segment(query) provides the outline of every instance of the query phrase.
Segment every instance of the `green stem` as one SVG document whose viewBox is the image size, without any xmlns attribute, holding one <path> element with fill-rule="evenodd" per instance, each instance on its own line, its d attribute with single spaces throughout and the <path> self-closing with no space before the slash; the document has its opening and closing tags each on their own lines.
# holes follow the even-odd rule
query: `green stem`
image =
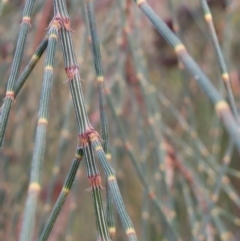
<svg viewBox="0 0 240 241">
<path fill-rule="evenodd" d="M 41 189 L 40 178 L 40 174 L 42 163 L 44 158 L 46 143 L 46 134 L 48 119 L 48 111 L 50 99 L 50 95 L 52 87 L 53 77 L 53 66 L 57 40 L 57 36 L 60 25 L 57 21 L 53 21 L 49 33 L 49 40 L 46 59 L 45 62 L 45 68 L 43 84 L 40 103 L 38 120 L 38 124 L 36 134 L 36 138 L 34 151 L 33 156 L 31 173 L 27 199 L 25 207 L 23 222 L 20 237 L 20 241 L 30 241 L 32 238 L 32 234 L 34 229 L 35 217 L 37 202 L 39 194 Z"/>
<path fill-rule="evenodd" d="M 231 85 L 231 81 L 229 75 L 225 61 L 222 51 L 220 47 L 218 39 L 214 25 L 211 12 L 207 2 L 206 0 L 200 0 L 204 13 L 204 17 L 208 26 L 211 38 L 214 48 L 217 58 L 218 64 L 220 68 L 221 75 L 226 91 L 229 102 L 234 116 L 237 123 L 239 122 L 238 118 L 238 114 L 233 94 Z"/>
<path fill-rule="evenodd" d="M 97 30 L 94 11 L 93 1 L 86 1 L 87 14 L 89 27 L 91 38 L 91 43 L 94 63 L 96 74 L 97 85 L 98 91 L 98 97 L 100 116 L 101 134 L 103 141 L 103 149 L 107 156 L 109 161 L 111 160 L 110 146 L 109 139 L 109 131 L 107 118 L 106 111 L 106 103 L 104 89 L 105 89 L 104 84 L 104 77 L 101 57 L 100 46 L 98 38 Z M 107 196 L 107 221 L 109 233 L 111 234 L 111 237 L 114 237 L 115 231 L 114 219 L 113 214 L 112 201 L 111 196 L 109 192 L 109 185 L 106 184 Z"/>
<path fill-rule="evenodd" d="M 195 79 L 213 104 L 217 113 L 222 120 L 225 127 L 228 132 L 234 141 L 237 148 L 240 154 L 240 137 L 237 124 L 234 118 L 228 105 L 224 99 L 219 93 L 216 89 L 211 82 L 192 58 L 188 53 L 185 47 L 182 43 L 177 37 L 167 26 L 164 22 L 153 10 L 148 4 L 145 0 L 134 0 L 138 5 L 143 12 L 149 19 L 157 30 L 171 46 L 175 49 L 176 53 L 183 64 L 189 72 L 193 75 Z"/>
<path fill-rule="evenodd" d="M 0 125 L 0 146 L 1 148 L 7 124 L 10 111 L 12 102 L 13 102 L 15 95 L 15 83 L 18 77 L 21 65 L 27 37 L 28 32 L 31 25 L 31 16 L 33 7 L 35 0 L 27 0 L 23 11 L 23 16 L 19 35 L 15 53 L 13 60 L 12 66 L 7 86 L 6 95 L 2 112 L 1 120 Z"/>
<path fill-rule="evenodd" d="M 68 195 L 70 191 L 76 175 L 78 168 L 83 156 L 83 151 L 81 148 L 77 148 L 74 160 L 73 159 L 72 165 L 66 178 L 64 184 L 56 202 L 46 223 L 39 239 L 39 241 L 46 241 L 48 238 L 51 232 L 55 222 Z"/>
<path fill-rule="evenodd" d="M 80 147 L 83 148 L 87 166 L 88 176 L 91 183 L 91 187 L 93 194 L 93 200 L 95 212 L 96 221 L 98 233 L 99 238 L 103 240 L 110 240 L 108 231 L 106 226 L 106 222 L 103 210 L 100 186 L 101 185 L 99 172 L 95 163 L 92 147 L 88 145 L 88 139 L 90 134 L 96 132 L 91 125 L 87 114 L 83 96 L 82 91 L 80 74 L 79 73 L 79 69 L 77 65 L 75 54 L 73 48 L 71 33 L 70 22 L 66 6 L 66 2 L 63 0 L 54 0 L 54 10 L 55 18 L 60 20 L 63 27 L 60 31 L 61 42 L 64 59 L 65 68 L 68 78 L 71 93 L 75 111 L 79 128 L 79 135 Z"/>
</svg>

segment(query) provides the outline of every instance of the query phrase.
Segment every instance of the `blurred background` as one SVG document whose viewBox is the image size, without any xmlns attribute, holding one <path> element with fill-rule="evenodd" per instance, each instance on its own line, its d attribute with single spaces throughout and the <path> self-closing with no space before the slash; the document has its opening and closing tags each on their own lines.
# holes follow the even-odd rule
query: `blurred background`
<svg viewBox="0 0 240 241">
<path fill-rule="evenodd" d="M 219 179 L 221 167 L 230 140 L 216 114 L 213 106 L 192 77 L 182 66 L 173 50 L 157 32 L 133 1 L 127 0 L 97 0 L 95 4 L 96 22 L 100 42 L 104 73 L 106 80 L 106 89 L 112 100 L 114 111 L 107 105 L 112 157 L 112 165 L 116 171 L 118 182 L 125 204 L 136 229 L 139 240 L 175 240 L 172 236 L 172 229 L 177 230 L 182 240 L 221 240 L 240 240 L 239 225 L 240 205 L 239 188 L 240 182 L 239 155 L 234 147 L 228 155 L 231 161 L 224 171 L 224 175 Z M 13 104 L 0 157 L 0 240 L 18 240 L 26 198 L 32 159 L 41 89 L 43 77 L 45 53 L 30 75 Z M 41 172 L 42 188 L 39 198 L 36 222 L 33 240 L 37 240 L 61 189 L 71 164 L 78 141 L 78 128 L 65 72 L 60 42 L 58 42 L 55 61 L 54 82 L 51 97 L 49 119 L 47 130 L 47 145 Z M 192 56 L 222 95 L 226 97 L 217 60 L 199 0 L 183 0 L 148 0 L 149 4 L 162 18 L 170 29 L 179 36 Z M 56 223 L 49 240 L 96 240 L 97 234 L 91 193 L 85 190 L 89 187 L 84 160 L 80 166 L 74 185 Z M 67 5 L 70 17 L 75 53 L 78 61 L 86 107 L 92 124 L 100 134 L 97 88 L 89 35 L 84 6 L 85 2 L 80 0 L 68 0 Z M 211 10 L 216 31 L 229 72 L 236 104 L 239 109 L 240 93 L 239 73 L 240 50 L 240 32 L 239 1 L 209 0 L 208 3 Z M 0 4 L 0 97 L 4 98 L 12 61 L 18 36 L 25 0 L 2 0 Z M 36 1 L 21 69 L 22 71 L 45 36 L 49 24 L 53 17 L 52 0 Z M 121 138 L 116 116 L 125 130 L 128 142 L 135 157 L 141 168 L 141 173 L 148 182 L 149 191 L 143 187 L 129 156 L 128 147 Z M 116 240 L 128 240 L 116 212 Z M 219 182 L 221 183 L 218 199 L 210 210 L 208 205 Z M 155 193 L 155 198 L 162 208 L 161 215 L 152 203 L 149 190 Z M 204 222 L 209 214 L 211 216 L 207 230 Z M 163 216 L 169 218 L 172 228 L 168 226 Z M 106 190 L 102 189 L 102 196 L 105 201 Z"/>
</svg>

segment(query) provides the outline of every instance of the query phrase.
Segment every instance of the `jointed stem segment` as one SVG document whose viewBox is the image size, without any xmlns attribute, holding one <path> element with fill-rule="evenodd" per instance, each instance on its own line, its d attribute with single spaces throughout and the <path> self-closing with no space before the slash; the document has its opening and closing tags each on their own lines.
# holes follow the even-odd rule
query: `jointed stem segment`
<svg viewBox="0 0 240 241">
<path fill-rule="evenodd" d="M 15 88 L 16 81 L 18 77 L 20 70 L 20 68 L 25 47 L 27 35 L 30 27 L 30 18 L 35 0 L 27 0 L 23 11 L 23 18 L 21 26 L 15 53 L 9 78 L 8 81 L 6 93 L 6 98 L 2 109 L 2 113 L 0 125 L 0 148 L 2 145 L 3 140 L 5 133 L 7 124 L 12 103 L 14 99 L 13 96 L 9 95 L 8 93 L 14 92 Z"/>
<path fill-rule="evenodd" d="M 206 94 L 209 98 L 213 105 L 215 105 L 220 102 L 224 101 L 224 99 L 221 95 L 216 89 L 208 78 L 200 68 L 197 64 L 187 52 L 184 46 L 180 40 L 169 28 L 164 22 L 154 11 L 147 2 L 143 2 L 139 7 L 148 18 L 157 30 L 170 45 L 175 49 L 178 54 L 179 58 L 188 71 L 193 75 L 195 79 Z M 240 154 L 240 135 L 238 129 L 237 121 L 234 118 L 229 108 L 224 108 L 223 112 L 221 108 L 219 110 L 221 118 L 223 122 L 225 127 L 231 136 L 234 141 Z M 137 3 L 139 1 L 133 0 Z"/>
<path fill-rule="evenodd" d="M 136 1 L 138 6 L 140 7 L 141 5 L 142 4 L 146 2 L 146 0 L 138 0 Z"/>
<path fill-rule="evenodd" d="M 38 125 L 47 125 L 48 124 L 48 120 L 45 118 L 40 118 L 38 121 Z"/>
<path fill-rule="evenodd" d="M 174 48 L 177 55 L 186 54 L 187 54 L 187 51 L 184 45 L 182 44 L 177 44 Z"/>
<path fill-rule="evenodd" d="M 207 23 L 210 35 L 215 52 L 220 70 L 222 78 L 226 92 L 230 105 L 232 111 L 235 119 L 238 125 L 238 113 L 235 102 L 234 98 L 231 84 L 230 80 L 226 63 L 219 43 L 218 38 L 215 27 L 214 25 L 212 16 L 211 11 L 206 0 L 200 0 L 204 14 L 204 17 Z"/>
<path fill-rule="evenodd" d="M 73 49 L 73 45 L 70 30 L 70 21 L 68 21 L 69 17 L 67 12 L 66 3 L 64 0 L 54 0 L 54 12 L 58 19 L 59 19 L 65 27 L 61 29 L 60 34 L 61 41 L 65 64 L 65 68 L 67 75 L 73 101 L 78 123 L 79 127 L 79 148 L 83 149 L 86 160 L 87 172 L 87 176 L 92 178 L 98 176 L 99 172 L 96 165 L 95 160 L 92 149 L 90 145 L 88 145 L 89 141 L 89 135 L 93 132 L 95 132 L 91 125 L 87 115 L 81 87 L 79 71 L 76 60 L 75 54 Z M 96 223 L 98 232 L 98 237 L 102 240 L 110 240 L 109 234 L 106 226 L 106 222 L 104 213 L 103 209 L 99 178 L 91 179 L 92 189 L 94 207 L 96 219 Z"/>
<path fill-rule="evenodd" d="M 73 65 L 75 66 L 70 66 L 66 68 L 65 69 L 68 79 L 68 81 L 72 81 L 74 78 L 74 76 L 79 75 L 79 69 L 77 65 Z"/>
<path fill-rule="evenodd" d="M 32 182 L 32 184 L 31 182 L 28 189 L 28 193 L 34 193 L 39 194 L 41 190 L 41 185 L 40 184 L 36 182 Z"/>
<path fill-rule="evenodd" d="M 101 140 L 100 136 L 92 127 L 90 130 L 89 128 L 86 132 L 79 135 L 79 147 L 82 148 L 86 147 L 89 143 L 90 140 L 91 142 L 91 139 L 97 140 Z"/>
<path fill-rule="evenodd" d="M 13 102 L 14 101 L 15 95 L 14 91 L 8 91 L 7 90 L 6 95 L 4 99 L 10 98 Z"/>
<path fill-rule="evenodd" d="M 229 106 L 226 101 L 220 101 L 216 103 L 215 108 L 215 109 L 219 116 L 222 112 L 223 111 L 230 111 L 230 110 Z"/>
<path fill-rule="evenodd" d="M 105 174 L 107 178 L 107 185 L 109 188 L 110 193 L 113 199 L 120 217 L 122 223 L 124 227 L 129 240 L 137 240 L 137 237 L 132 223 L 130 217 L 129 217 L 123 201 L 117 184 L 115 173 L 111 166 L 110 165 L 102 148 L 99 147 L 101 147 L 101 143 L 99 141 L 98 136 L 94 133 L 90 135 L 90 141 L 91 145 L 96 153 L 101 164 L 104 170 Z"/>
<path fill-rule="evenodd" d="M 53 69 L 55 54 L 57 40 L 58 39 L 54 38 L 49 39 L 49 40 L 46 58 L 45 61 L 45 67 L 43 83 L 41 95 L 41 99 L 39 107 L 39 112 L 38 123 L 36 132 L 34 153 L 33 153 L 31 174 L 30 178 L 29 191 L 25 207 L 24 217 L 24 221 L 22 225 L 21 233 L 20 237 L 20 241 L 30 241 L 32 238 L 35 220 L 36 207 L 38 199 L 38 194 L 40 190 L 40 172 L 42 164 L 44 158 L 46 143 L 46 133 L 48 121 L 48 111 L 50 99 L 50 95 L 52 87 L 53 77 Z M 57 35 L 60 26 L 57 21 L 53 21 L 50 27 L 49 33 Z"/>
<path fill-rule="evenodd" d="M 54 224 L 57 218 L 66 199 L 71 189 L 73 182 L 74 182 L 77 171 L 82 159 L 83 155 L 83 150 L 78 148 L 77 148 L 74 159 L 72 163 L 72 165 L 66 178 L 64 184 L 57 200 L 46 223 L 44 228 L 39 239 L 39 241 L 46 241 L 48 238 L 50 234 Z"/>
<path fill-rule="evenodd" d="M 89 181 L 90 183 L 90 187 L 86 190 L 90 191 L 94 188 L 97 188 L 104 189 L 101 182 L 101 178 L 100 174 L 97 174 L 93 176 L 88 176 Z"/>
<path fill-rule="evenodd" d="M 60 22 L 62 27 L 63 27 L 68 31 L 72 31 L 71 27 L 69 26 L 71 25 L 70 18 L 66 18 L 68 17 L 64 18 L 63 16 L 62 18 L 60 14 L 56 14 L 55 16 L 55 20 L 59 21 Z"/>
<path fill-rule="evenodd" d="M 28 24 L 30 28 L 31 26 L 32 28 L 31 22 L 31 18 L 29 16 L 25 16 L 22 18 L 22 22 L 21 25 L 24 24 Z"/>
</svg>

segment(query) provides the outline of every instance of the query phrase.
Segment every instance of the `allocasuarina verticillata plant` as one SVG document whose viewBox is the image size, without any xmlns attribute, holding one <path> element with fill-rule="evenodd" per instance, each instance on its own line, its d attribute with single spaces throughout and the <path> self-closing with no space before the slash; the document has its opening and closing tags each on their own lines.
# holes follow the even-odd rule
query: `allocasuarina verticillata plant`
<svg viewBox="0 0 240 241">
<path fill-rule="evenodd" d="M 201 1 L 190 3 L 184 0 L 181 4 L 171 0 L 165 2 L 151 0 L 83 1 L 48 0 L 45 4 L 28 0 L 16 8 L 10 1 L 1 4 L 0 47 L 0 74 L 9 80 L 0 84 L 0 92 L 3 97 L 0 119 L 0 172 L 0 240 L 79 240 L 150 240 L 167 240 L 171 241 L 190 240 L 198 241 L 203 240 L 238 240 L 240 199 L 237 187 L 240 176 L 237 163 L 240 149 L 238 110 L 239 93 L 238 76 L 234 68 L 238 62 L 237 52 L 240 36 L 236 30 L 240 22 L 237 12 L 239 5 L 226 1 Z M 22 18 L 18 33 L 13 22 L 19 17 L 20 9 Z M 11 24 L 6 32 L 6 23 Z M 54 10 L 48 12 L 46 6 Z M 16 47 L 12 44 L 17 38 Z M 82 171 L 85 164 L 86 172 Z"/>
</svg>

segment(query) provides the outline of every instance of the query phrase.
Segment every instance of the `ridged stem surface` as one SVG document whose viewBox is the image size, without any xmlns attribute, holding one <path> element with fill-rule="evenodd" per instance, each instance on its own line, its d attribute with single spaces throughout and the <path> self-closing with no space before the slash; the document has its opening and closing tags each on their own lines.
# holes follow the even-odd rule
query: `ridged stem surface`
<svg viewBox="0 0 240 241">
<path fill-rule="evenodd" d="M 109 139 L 109 133 L 107 116 L 106 111 L 106 103 L 104 89 L 105 91 L 104 82 L 104 77 L 102 63 L 100 48 L 100 45 L 97 32 L 97 28 L 95 18 L 93 1 L 92 0 L 86 1 L 86 5 L 87 11 L 88 22 L 91 38 L 91 42 L 93 57 L 97 83 L 98 93 L 98 97 L 100 117 L 101 133 L 101 137 L 103 140 L 103 144 L 102 142 L 103 149 L 107 156 L 109 161 L 111 160 L 110 146 Z M 107 209 L 106 209 L 108 229 L 111 236 L 114 237 L 115 233 L 115 229 L 113 213 L 112 201 L 111 196 L 108 189 L 109 185 L 106 184 L 107 200 Z"/>
<path fill-rule="evenodd" d="M 110 240 L 103 209 L 102 202 L 100 183 L 100 175 L 96 165 L 95 160 L 91 146 L 88 145 L 89 140 L 88 139 L 90 134 L 96 132 L 91 125 L 88 117 L 86 111 L 86 109 L 82 92 L 81 81 L 80 75 L 75 56 L 71 34 L 70 21 L 67 10 L 65 1 L 61 0 L 54 0 L 54 10 L 55 18 L 60 20 L 63 26 L 60 31 L 60 35 L 63 55 L 64 57 L 64 62 L 69 84 L 75 111 L 79 128 L 79 140 L 80 148 L 83 148 L 86 161 L 88 176 L 91 184 L 90 189 L 92 190 L 97 229 L 98 231 L 98 238 L 104 241 Z"/>
<path fill-rule="evenodd" d="M 185 47 L 182 43 L 177 37 L 167 26 L 164 22 L 154 11 L 148 4 L 145 0 L 134 0 L 142 11 L 148 18 L 157 30 L 170 45 L 174 48 L 176 53 L 183 64 L 188 71 L 192 74 L 199 85 L 203 90 L 210 100 L 214 106 L 217 113 L 221 119 L 226 129 L 234 141 L 235 144 L 240 154 L 240 137 L 237 124 L 227 103 L 224 99 L 219 93 L 208 78 L 203 72 L 197 64 L 188 53 Z"/>
<path fill-rule="evenodd" d="M 52 197 L 54 192 L 54 189 L 56 185 L 57 179 L 59 176 L 61 170 L 63 159 L 64 153 L 69 145 L 70 136 L 70 132 L 69 128 L 70 122 L 72 105 L 72 101 L 69 96 L 69 99 L 66 104 L 63 123 L 61 132 L 57 154 L 52 170 L 51 182 L 48 186 L 47 191 L 45 202 L 41 219 L 40 223 L 40 227 L 44 227 L 43 226 L 46 220 L 47 215 L 51 206 Z"/>
<path fill-rule="evenodd" d="M 46 36 L 42 41 L 38 47 L 27 65 L 24 69 L 17 81 L 15 87 L 15 99 L 16 97 L 23 86 L 28 77 L 36 65 L 47 47 L 48 43 L 48 36 Z"/>
<path fill-rule="evenodd" d="M 22 88 L 28 77 L 34 68 L 35 66 L 38 62 L 45 50 L 47 46 L 48 42 L 48 37 L 45 37 L 38 47 L 27 65 L 24 69 L 22 73 L 18 79 L 16 83 L 15 90 L 15 97 L 13 98 L 16 98 L 19 92 Z M 4 107 L 4 104 L 3 104 L 0 109 L 0 120 L 1 122 L 2 111 Z"/>
<path fill-rule="evenodd" d="M 108 131 L 109 133 L 108 127 L 106 111 L 106 103 L 104 89 L 104 79 L 102 63 L 100 50 L 100 46 L 98 38 L 97 30 L 96 25 L 94 13 L 93 1 L 86 1 L 87 11 L 88 20 L 90 33 L 91 35 L 91 42 L 93 57 L 96 74 L 98 90 L 99 110 L 100 110 L 101 130 L 102 138 L 104 141 L 102 145 L 104 150 L 106 154 L 110 154 L 109 151 L 109 144 Z"/>
<path fill-rule="evenodd" d="M 157 198 L 155 193 L 153 192 L 148 184 L 147 180 L 138 161 L 133 152 L 131 144 L 127 141 L 127 136 L 121 122 L 119 117 L 117 115 L 112 102 L 111 97 L 107 94 L 106 98 L 112 113 L 115 120 L 120 134 L 120 138 L 121 138 L 130 160 L 136 171 L 140 181 L 143 186 L 147 191 L 149 196 L 152 203 L 158 211 L 163 222 L 168 226 L 171 231 L 175 241 L 179 241 L 181 240 L 177 231 L 175 227 L 172 225 L 171 220 L 171 216 L 169 215 L 165 215 L 164 211 L 164 208 L 161 203 Z M 106 175 L 111 171 L 110 167 L 106 164 L 108 164 L 104 159 L 104 152 L 101 152 L 101 148 L 95 148 L 96 152 L 101 159 L 103 163 L 103 167 Z M 108 179 L 108 181 L 116 182 L 114 178 L 111 178 L 111 174 Z M 114 195 L 113 198 L 117 197 L 117 192 L 113 192 Z M 124 221 L 126 222 L 126 216 Z M 129 233 L 131 233 L 130 231 L 131 229 L 130 228 Z M 111 187 L 114 188 L 114 186 Z M 120 204 L 122 203 L 117 203 Z"/>
<path fill-rule="evenodd" d="M 28 194 L 26 202 L 21 232 L 20 237 L 20 241 L 30 241 L 32 238 L 32 234 L 34 229 L 36 208 L 37 204 L 38 196 L 41 190 L 40 177 L 41 169 L 45 151 L 46 143 L 46 133 L 48 121 L 48 112 L 53 79 L 53 69 L 55 53 L 58 33 L 59 28 L 59 24 L 57 21 L 52 23 L 51 28 L 49 32 L 49 41 L 47 51 L 47 55 L 45 61 L 45 66 L 43 84 L 40 102 L 37 130 L 36 131 L 35 144 L 32 162 L 32 165 L 30 177 L 30 182 L 28 190 Z"/>
<path fill-rule="evenodd" d="M 76 175 L 78 168 L 83 156 L 83 151 L 81 148 L 77 148 L 75 155 L 75 157 L 72 163 L 72 165 L 66 178 L 64 184 L 56 202 L 46 223 L 39 239 L 39 241 L 46 241 L 48 238 L 51 232 L 55 222 L 70 191 Z"/>
<path fill-rule="evenodd" d="M 221 49 L 219 43 L 215 28 L 213 21 L 212 15 L 210 9 L 206 0 L 200 0 L 204 14 L 204 17 L 209 29 L 210 35 L 213 45 L 217 58 L 220 69 L 222 80 L 224 84 L 229 102 L 234 116 L 237 123 L 239 122 L 238 118 L 238 114 L 234 98 L 232 89 L 231 82 L 223 54 Z"/>
<path fill-rule="evenodd" d="M 17 44 L 14 57 L 13 59 L 12 66 L 7 86 L 6 94 L 3 107 L 0 124 L 0 146 L 1 148 L 5 132 L 11 107 L 11 105 L 15 97 L 15 86 L 19 73 L 22 61 L 22 59 L 25 47 L 27 35 L 30 27 L 31 27 L 31 16 L 33 7 L 35 0 L 27 0 L 24 7 L 22 21 L 20 28 L 20 32 L 18 38 Z"/>
</svg>

